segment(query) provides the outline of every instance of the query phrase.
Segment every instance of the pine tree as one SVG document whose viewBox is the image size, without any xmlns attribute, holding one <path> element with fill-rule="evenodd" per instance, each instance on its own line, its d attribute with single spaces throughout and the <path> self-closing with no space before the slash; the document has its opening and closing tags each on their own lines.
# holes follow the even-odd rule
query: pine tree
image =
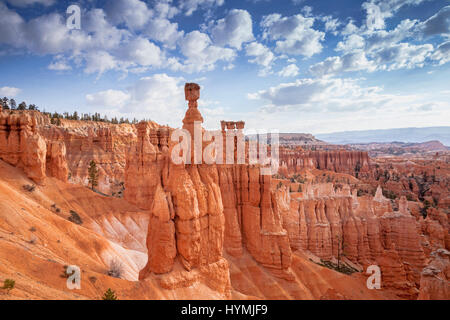
<svg viewBox="0 0 450 320">
<path fill-rule="evenodd" d="M 15 110 L 16 108 L 16 101 L 14 99 L 10 99 L 10 106 L 11 110 Z"/>
<path fill-rule="evenodd" d="M 114 291 L 109 288 L 108 289 L 104 294 L 102 298 L 104 300 L 117 300 L 117 296 L 115 295 L 115 291 Z"/>
<path fill-rule="evenodd" d="M 6 97 L 5 97 L 1 100 L 3 101 L 2 105 L 3 103 L 3 109 L 8 110 L 10 109 L 9 104 L 9 99 Z"/>
<path fill-rule="evenodd" d="M 98 170 L 95 161 L 92 160 L 90 163 L 88 171 L 89 172 L 89 176 L 88 178 L 90 186 L 91 184 L 91 189 L 94 190 L 94 187 L 98 185 Z"/>
<path fill-rule="evenodd" d="M 17 108 L 17 110 L 25 110 L 27 109 L 27 105 L 24 101 L 22 102 L 21 102 Z"/>
</svg>

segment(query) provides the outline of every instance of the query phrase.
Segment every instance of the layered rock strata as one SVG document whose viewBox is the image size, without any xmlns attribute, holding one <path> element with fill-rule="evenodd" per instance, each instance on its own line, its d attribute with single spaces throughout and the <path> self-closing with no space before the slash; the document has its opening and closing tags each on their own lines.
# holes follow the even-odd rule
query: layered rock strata
<svg viewBox="0 0 450 320">
<path fill-rule="evenodd" d="M 367 152 L 363 151 L 334 150 L 326 151 L 306 151 L 299 148 L 295 149 L 285 148 L 280 148 L 280 165 L 287 168 L 289 174 L 298 172 L 302 169 L 316 169 L 327 170 L 354 175 L 357 173 L 357 177 L 366 176 L 370 175 L 371 166 L 370 165 L 370 160 Z"/>
<path fill-rule="evenodd" d="M 338 192 L 333 195 L 324 196 L 316 192 L 316 194 L 306 194 L 300 197 L 292 198 L 290 202 L 290 210 L 283 210 L 283 221 L 289 234 L 290 244 L 293 249 L 307 250 L 324 260 L 347 259 L 365 268 L 372 264 L 380 266 L 383 279 L 383 286 L 398 290 L 399 294 L 409 297 L 416 297 L 420 283 L 420 273 L 426 262 L 420 231 L 421 226 L 410 213 L 406 199 L 402 198 L 399 204 L 399 211 L 394 211 L 389 207 L 389 202 L 379 196 L 374 198 L 367 196 L 357 198 L 358 204 L 354 206 L 354 197 L 347 192 Z M 443 240 L 442 232 L 438 240 L 441 245 Z M 381 210 L 376 207 L 382 206 L 384 213 L 380 214 Z"/>
<path fill-rule="evenodd" d="M 0 114 L 0 159 L 10 164 L 23 169 L 30 179 L 34 180 L 37 183 L 43 183 L 45 179 L 47 167 L 50 173 L 58 177 L 62 171 L 63 173 L 67 165 L 64 158 L 65 157 L 63 148 L 55 145 L 48 146 L 45 140 L 39 133 L 37 129 L 38 123 L 42 119 L 32 113 L 11 113 L 3 110 Z M 51 159 L 47 162 L 47 158 Z"/>
</svg>

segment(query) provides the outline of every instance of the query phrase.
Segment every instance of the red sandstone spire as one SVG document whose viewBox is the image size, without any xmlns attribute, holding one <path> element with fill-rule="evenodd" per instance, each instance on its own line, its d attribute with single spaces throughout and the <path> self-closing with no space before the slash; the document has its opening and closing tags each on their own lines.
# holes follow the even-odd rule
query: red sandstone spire
<svg viewBox="0 0 450 320">
<path fill-rule="evenodd" d="M 197 107 L 198 107 L 197 101 L 200 96 L 200 86 L 195 83 L 185 83 L 185 97 L 188 102 L 189 100 L 189 108 L 187 111 L 183 120 L 183 129 L 188 130 L 193 137 L 194 122 L 197 121 L 203 123 L 203 118 Z"/>
</svg>

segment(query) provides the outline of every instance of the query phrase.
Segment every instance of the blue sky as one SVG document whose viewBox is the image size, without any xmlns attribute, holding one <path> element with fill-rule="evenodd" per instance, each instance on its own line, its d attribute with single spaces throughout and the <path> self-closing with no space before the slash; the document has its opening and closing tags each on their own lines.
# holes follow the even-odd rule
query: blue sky
<svg viewBox="0 0 450 320">
<path fill-rule="evenodd" d="M 209 129 L 218 128 L 220 120 L 245 120 L 248 128 L 275 129 L 285 132 L 323 133 L 336 131 L 448 125 L 450 116 L 450 1 L 446 0 L 284 0 L 193 0 L 179 1 L 157 0 L 151 1 L 129 0 L 67 2 L 51 0 L 9 0 L 0 2 L 0 95 L 35 104 L 47 111 L 99 112 L 110 116 L 151 119 L 175 127 L 179 127 L 186 108 L 183 91 L 184 82 L 197 82 L 202 86 L 200 107 Z M 71 30 L 66 27 L 66 9 L 73 3 L 81 8 L 81 30 Z"/>
</svg>

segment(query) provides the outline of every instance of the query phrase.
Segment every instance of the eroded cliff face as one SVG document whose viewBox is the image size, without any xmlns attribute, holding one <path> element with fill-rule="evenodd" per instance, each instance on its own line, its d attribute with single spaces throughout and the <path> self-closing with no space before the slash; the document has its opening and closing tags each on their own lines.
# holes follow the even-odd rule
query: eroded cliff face
<svg viewBox="0 0 450 320">
<path fill-rule="evenodd" d="M 306 151 L 299 148 L 295 149 L 285 148 L 281 148 L 280 151 L 280 165 L 286 167 L 289 174 L 299 172 L 304 168 L 311 169 L 316 169 L 327 170 L 354 175 L 358 177 L 370 175 L 370 160 L 367 152 L 361 151 L 334 150 L 326 151 Z"/>
<path fill-rule="evenodd" d="M 315 190 L 308 188 L 306 192 L 299 194 L 294 193 L 289 197 L 285 188 L 280 188 L 278 192 L 279 204 L 290 204 L 290 210 L 281 210 L 284 228 L 288 231 L 290 247 L 294 250 L 309 251 L 324 261 L 349 260 L 364 270 L 370 265 L 378 265 L 381 269 L 383 287 L 393 289 L 399 296 L 407 298 L 416 298 L 418 294 L 420 285 L 420 275 L 426 264 L 426 256 L 423 247 L 424 243 L 421 234 L 421 223 L 410 213 L 406 199 L 401 198 L 398 211 L 393 211 L 390 205 L 390 201 L 379 195 L 373 198 L 371 196 L 357 197 L 355 193 L 351 195 L 348 189 L 336 192 L 329 186 L 313 186 Z M 441 221 L 423 222 L 423 227 L 435 236 L 429 238 L 437 247 L 445 245 L 445 234 L 448 230 L 447 223 L 442 216 Z"/>
<path fill-rule="evenodd" d="M 99 183 L 96 190 L 106 194 L 119 197 L 123 196 L 125 174 L 126 152 L 132 142 L 136 140 L 136 129 L 132 124 L 114 125 L 104 123 L 62 120 L 60 125 L 52 125 L 48 116 L 36 111 L 5 111 L 0 112 L 0 158 L 9 163 L 22 169 L 37 183 L 44 183 L 46 176 L 56 177 L 60 180 L 82 185 L 88 185 L 88 169 L 90 161 L 95 161 L 99 171 Z"/>
<path fill-rule="evenodd" d="M 59 126 L 53 125 L 39 126 L 38 130 L 49 144 L 60 144 L 59 151 L 65 148 L 67 167 L 67 173 L 66 178 L 69 182 L 81 185 L 88 185 L 88 169 L 90 161 L 95 161 L 99 172 L 99 176 L 97 190 L 105 194 L 119 197 L 123 197 L 125 176 L 126 154 L 129 147 L 136 139 L 136 129 L 134 125 L 125 124 L 115 125 L 101 122 L 85 121 L 62 120 Z M 64 172 L 60 172 L 58 175 L 62 176 Z"/>
<path fill-rule="evenodd" d="M 362 182 L 369 184 L 375 187 L 379 185 L 393 196 L 399 197 L 405 196 L 410 200 L 425 202 L 432 206 L 442 209 L 447 213 L 449 213 L 450 196 L 448 192 L 450 188 L 450 162 L 444 158 L 437 158 L 433 160 L 421 158 L 418 154 L 416 158 L 404 158 L 400 157 L 378 158 L 374 159 L 375 164 L 371 168 L 372 173 L 368 177 L 364 177 Z"/>
<path fill-rule="evenodd" d="M 49 170 L 49 174 L 59 178 L 61 172 L 65 171 L 67 167 L 65 159 L 64 149 L 62 146 L 46 142 L 44 138 L 38 131 L 38 126 L 46 124 L 46 119 L 38 113 L 32 112 L 16 112 L 2 111 L 0 114 L 0 159 L 12 165 L 20 168 L 35 182 L 41 184 L 45 181 L 47 168 Z M 68 178 L 61 177 L 63 180 Z"/>
<path fill-rule="evenodd" d="M 431 253 L 431 261 L 423 270 L 421 274 L 419 300 L 448 300 L 450 295 L 450 251 L 441 248 Z"/>
<path fill-rule="evenodd" d="M 429 208 L 427 216 L 425 219 L 418 218 L 421 224 L 422 232 L 425 236 L 424 245 L 424 249 L 427 255 L 436 250 L 442 248 L 450 250 L 450 228 L 448 220 L 448 215 L 438 209 L 434 208 Z"/>
<path fill-rule="evenodd" d="M 272 190 L 270 175 L 261 175 L 259 166 L 240 165 L 235 167 L 226 166 L 219 166 L 221 194 L 224 200 L 225 216 L 226 225 L 225 230 L 225 250 L 232 256 L 239 257 L 246 248 L 256 261 L 273 272 L 277 276 L 287 279 L 291 279 L 292 275 L 290 270 L 292 253 L 289 244 L 288 234 L 284 228 L 281 213 L 283 209 L 279 205 L 276 194 Z"/>
</svg>

